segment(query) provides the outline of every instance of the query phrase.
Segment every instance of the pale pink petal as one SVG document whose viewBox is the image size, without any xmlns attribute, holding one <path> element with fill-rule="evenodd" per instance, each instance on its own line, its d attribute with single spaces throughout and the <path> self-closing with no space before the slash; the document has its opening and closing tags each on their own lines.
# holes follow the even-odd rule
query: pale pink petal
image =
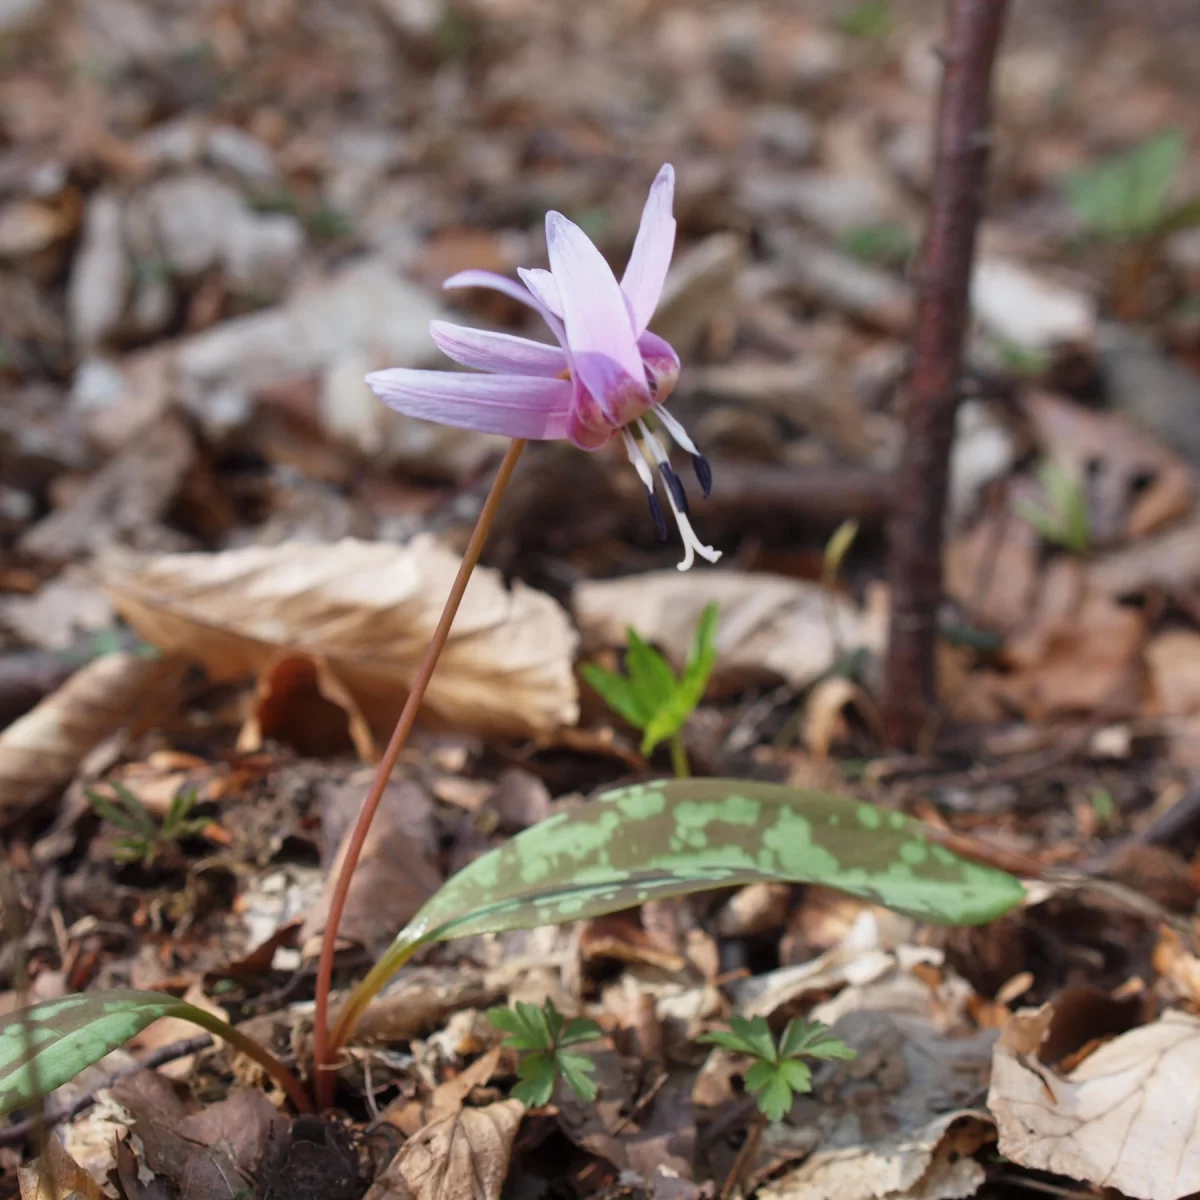
<svg viewBox="0 0 1200 1200">
<path fill-rule="evenodd" d="M 566 380 L 508 375 L 488 375 L 395 368 L 371 373 L 365 377 L 369 387 L 385 404 L 401 413 L 459 428 L 514 437 L 545 440 L 565 438 L 573 385 Z"/>
<path fill-rule="evenodd" d="M 540 268 L 528 269 L 518 267 L 518 275 L 541 304 L 561 319 L 563 315 L 562 299 L 556 282 L 551 272 Z"/>
<path fill-rule="evenodd" d="M 615 427 L 623 425 L 643 412 L 650 399 L 643 366 L 623 294 L 606 261 L 580 228 L 557 212 L 550 212 L 546 220 L 548 250 L 552 270 L 561 300 L 568 346 L 574 369 Z"/>
<path fill-rule="evenodd" d="M 460 326 L 435 319 L 429 325 L 434 342 L 447 356 L 462 365 L 486 371 L 519 375 L 558 377 L 568 368 L 566 355 L 560 346 L 553 346 L 508 334 Z"/>
<path fill-rule="evenodd" d="M 566 337 L 561 320 L 561 314 L 557 314 L 532 292 L 521 284 L 497 273 L 476 269 L 468 269 L 453 275 L 443 283 L 443 288 L 472 287 L 484 287 L 499 291 L 538 312 L 548 324 L 558 341 L 565 347 Z"/>
<path fill-rule="evenodd" d="M 537 310 L 539 306 L 526 288 L 517 282 L 497 273 L 476 269 L 470 269 L 459 272 L 445 280 L 442 285 L 444 289 L 467 287 L 481 287 L 499 291 L 517 301 Z"/>
<path fill-rule="evenodd" d="M 658 304 L 673 251 L 677 223 L 672 215 L 674 172 L 671 164 L 665 164 L 660 170 L 649 192 L 631 255 L 621 282 L 621 288 L 629 300 L 636 333 L 644 333 Z"/>
</svg>

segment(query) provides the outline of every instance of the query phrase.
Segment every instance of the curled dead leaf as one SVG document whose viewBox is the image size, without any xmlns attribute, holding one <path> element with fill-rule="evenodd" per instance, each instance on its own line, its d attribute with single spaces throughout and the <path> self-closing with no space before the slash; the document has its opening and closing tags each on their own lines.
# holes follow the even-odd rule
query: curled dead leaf
<svg viewBox="0 0 1200 1200">
<path fill-rule="evenodd" d="M 1054 1015 L 1051 1006 L 1015 1013 L 995 1050 L 988 1104 L 999 1129 L 999 1151 L 1015 1163 L 1117 1190 L 1139 1200 L 1173 1200 L 1200 1190 L 1200 1127 L 1192 1106 L 1179 1102 L 1194 1093 L 1200 1070 L 1200 1019 L 1170 1011 L 1155 1022 L 1129 1031 L 1102 1046 L 1064 1075 L 1040 1063 L 1037 1055 Z"/>
<path fill-rule="evenodd" d="M 362 755 L 373 756 L 376 740 L 392 727 L 439 617 L 460 558 L 429 536 L 398 546 L 347 539 L 328 545 L 294 544 L 246 548 L 214 554 L 169 555 L 106 569 L 103 581 L 116 609 L 140 634 L 155 645 L 202 664 L 215 680 L 230 680 L 255 675 L 260 679 L 260 706 L 242 746 L 253 742 L 256 729 L 287 727 L 280 699 L 308 678 L 323 700 L 348 712 L 350 734 Z M 571 666 L 577 637 L 561 607 L 553 599 L 518 582 L 509 591 L 496 570 L 476 569 L 426 699 L 428 711 L 462 729 L 483 734 L 526 736 L 543 734 L 577 720 L 577 692 Z M 297 671 L 295 659 L 309 659 L 313 665 L 309 672 Z"/>
<path fill-rule="evenodd" d="M 99 743 L 145 712 L 148 706 L 160 700 L 179 670 L 179 660 L 164 657 L 153 659 L 122 652 L 97 658 L 73 674 L 62 686 L 0 734 L 0 826 L 20 817 L 69 781 L 86 755 Z"/>
<path fill-rule="evenodd" d="M 513 1140 L 526 1108 L 519 1100 L 509 1099 L 480 1108 L 467 1108 L 429 1123 L 409 1139 L 367 1193 L 365 1200 L 498 1200 L 508 1171 Z"/>
</svg>

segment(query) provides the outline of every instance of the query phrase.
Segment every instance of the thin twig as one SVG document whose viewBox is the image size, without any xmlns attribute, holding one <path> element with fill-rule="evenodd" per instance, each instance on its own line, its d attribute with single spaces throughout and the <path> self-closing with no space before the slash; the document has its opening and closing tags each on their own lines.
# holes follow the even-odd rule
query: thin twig
<svg viewBox="0 0 1200 1200">
<path fill-rule="evenodd" d="M 361 809 L 337 877 L 321 946 L 315 995 L 314 1034 L 315 1095 L 318 1109 L 327 1109 L 332 1103 L 335 1079 L 332 1057 L 338 1047 L 331 1042 L 329 1024 L 329 1000 L 337 936 L 352 878 L 372 822 L 392 772 L 407 741 L 470 578 L 484 546 L 501 499 L 526 442 L 515 438 L 508 448 L 481 511 L 436 628 L 425 651 L 412 686 L 387 747 L 379 763 L 371 787 Z"/>
<path fill-rule="evenodd" d="M 942 592 L 941 554 L 951 445 L 953 438 L 976 230 L 981 212 L 989 147 L 990 87 L 992 68 L 1007 9 L 1007 0 L 950 0 L 947 48 L 938 117 L 933 195 L 919 272 L 914 364 L 906 423 L 906 441 L 895 487 L 889 533 L 888 571 L 892 607 L 883 712 L 886 735 L 891 746 L 913 749 L 927 730 L 936 696 L 935 653 L 936 620 Z"/>
<path fill-rule="evenodd" d="M 91 1087 L 68 1105 L 61 1108 L 48 1110 L 45 1116 L 45 1126 L 49 1128 L 74 1117 L 93 1105 L 99 1092 L 112 1086 L 119 1080 L 144 1069 L 153 1069 L 208 1048 L 213 1042 L 211 1035 L 204 1033 L 163 1046 L 149 1053 L 138 1062 L 126 1065 Z M 34 1117 L 0 1128 L 0 1147 L 21 1144 L 35 1132 L 37 1122 Z"/>
</svg>

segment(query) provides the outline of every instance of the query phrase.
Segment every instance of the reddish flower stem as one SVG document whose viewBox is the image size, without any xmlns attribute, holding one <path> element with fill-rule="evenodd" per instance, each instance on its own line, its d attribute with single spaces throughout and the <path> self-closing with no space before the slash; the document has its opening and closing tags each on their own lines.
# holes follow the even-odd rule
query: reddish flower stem
<svg viewBox="0 0 1200 1200">
<path fill-rule="evenodd" d="M 950 455 L 959 396 L 959 379 L 977 227 L 982 207 L 990 138 L 990 81 L 1008 0 L 950 0 L 944 71 L 937 123 L 935 167 L 930 217 L 920 261 L 914 361 L 906 423 L 906 440 L 893 494 L 893 511 L 889 529 L 888 571 L 892 609 L 882 710 L 886 740 L 894 747 L 912 749 L 928 731 L 936 697 L 935 649 L 937 612 L 942 596 L 942 549 Z"/>
<path fill-rule="evenodd" d="M 371 825 L 392 772 L 408 738 L 457 613 L 471 575 L 486 542 L 502 496 L 525 444 L 524 439 L 514 439 L 508 448 L 478 518 L 436 628 L 420 664 L 412 686 L 360 812 L 337 879 L 322 940 L 316 984 L 314 1028 L 315 1097 L 319 1111 L 330 1108 L 333 1098 L 335 1078 L 329 1035 L 329 1000 L 337 936 L 353 875 Z"/>
</svg>

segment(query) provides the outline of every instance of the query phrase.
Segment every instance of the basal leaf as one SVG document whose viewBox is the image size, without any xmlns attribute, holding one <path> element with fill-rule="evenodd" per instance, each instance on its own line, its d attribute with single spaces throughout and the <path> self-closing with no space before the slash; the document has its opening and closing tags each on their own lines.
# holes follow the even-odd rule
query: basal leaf
<svg viewBox="0 0 1200 1200">
<path fill-rule="evenodd" d="M 171 1015 L 187 1017 L 193 1006 L 168 995 L 130 989 L 72 995 L 19 1010 L 0 1017 L 0 1116 L 22 1107 L 66 1082 L 160 1018 Z"/>
<path fill-rule="evenodd" d="M 764 880 L 816 883 L 842 890 L 923 920 L 948 924 L 980 924 L 1019 905 L 1025 893 L 1019 880 L 996 869 L 971 862 L 926 839 L 919 824 L 902 814 L 840 796 L 748 780 L 660 780 L 612 791 L 574 809 L 553 815 L 479 858 L 449 880 L 418 912 L 371 975 L 384 978 L 389 964 L 405 959 L 415 944 L 468 935 L 525 928 L 590 917 L 641 904 L 647 900 Z"/>
</svg>

